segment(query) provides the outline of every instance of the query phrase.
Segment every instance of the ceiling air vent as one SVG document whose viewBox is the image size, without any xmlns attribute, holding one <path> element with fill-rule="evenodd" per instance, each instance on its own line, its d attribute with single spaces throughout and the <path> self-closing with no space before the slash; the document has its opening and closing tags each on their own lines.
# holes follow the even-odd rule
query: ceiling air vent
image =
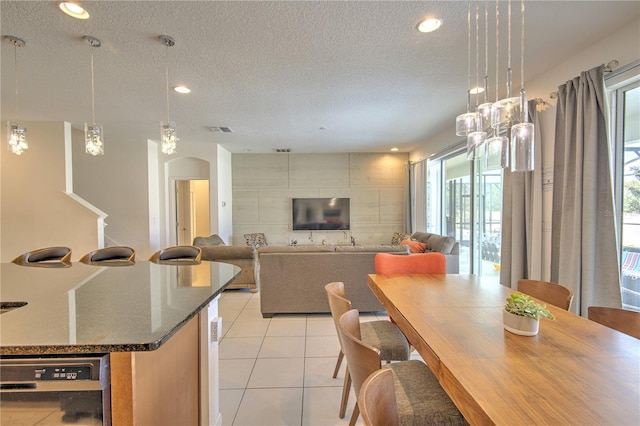
<svg viewBox="0 0 640 426">
<path fill-rule="evenodd" d="M 232 133 L 233 131 L 231 128 L 227 127 L 209 127 L 209 129 L 213 132 L 219 132 L 228 133 Z"/>
<path fill-rule="evenodd" d="M 287 153 L 291 152 L 291 148 L 278 148 L 274 150 L 278 153 Z"/>
</svg>

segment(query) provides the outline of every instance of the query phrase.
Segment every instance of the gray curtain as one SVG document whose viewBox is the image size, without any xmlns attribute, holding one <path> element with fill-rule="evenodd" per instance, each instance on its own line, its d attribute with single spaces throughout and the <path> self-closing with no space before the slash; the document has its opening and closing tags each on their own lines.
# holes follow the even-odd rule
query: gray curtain
<svg viewBox="0 0 640 426">
<path fill-rule="evenodd" d="M 427 231 L 427 213 L 426 209 L 427 191 L 427 160 L 423 160 L 413 164 L 414 184 L 414 198 L 415 202 L 413 220 L 413 227 L 412 232 L 419 231 Z"/>
<path fill-rule="evenodd" d="M 528 105 L 529 117 L 535 128 L 534 155 L 534 170 L 530 172 L 512 172 L 508 169 L 503 170 L 503 187 L 500 283 L 505 286 L 517 288 L 517 281 L 524 278 L 533 279 L 541 279 L 542 271 L 542 142 L 541 137 L 542 133 L 537 110 L 537 101 L 530 101 Z"/>
<path fill-rule="evenodd" d="M 413 225 L 413 213 L 414 209 L 412 205 L 412 195 L 414 191 L 412 183 L 414 179 L 413 178 L 413 168 L 411 163 L 407 162 L 405 166 L 404 187 L 404 200 L 403 219 L 403 223 L 402 232 L 406 233 L 410 233 Z"/>
<path fill-rule="evenodd" d="M 586 317 L 588 305 L 621 306 L 620 274 L 619 269 L 610 155 L 611 151 L 607 135 L 604 81 L 604 66 L 598 66 L 558 87 L 555 140 L 551 262 L 551 280 L 572 289 L 575 294 L 572 310 Z"/>
</svg>

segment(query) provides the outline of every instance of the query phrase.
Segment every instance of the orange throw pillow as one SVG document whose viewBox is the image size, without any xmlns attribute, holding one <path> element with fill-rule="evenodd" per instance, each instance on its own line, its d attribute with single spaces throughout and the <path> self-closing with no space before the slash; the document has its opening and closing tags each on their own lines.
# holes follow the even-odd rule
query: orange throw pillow
<svg viewBox="0 0 640 426">
<path fill-rule="evenodd" d="M 411 253 L 423 253 L 426 248 L 427 244 L 418 241 L 408 240 L 404 240 L 400 242 L 401 245 L 405 245 L 409 247 Z"/>
</svg>

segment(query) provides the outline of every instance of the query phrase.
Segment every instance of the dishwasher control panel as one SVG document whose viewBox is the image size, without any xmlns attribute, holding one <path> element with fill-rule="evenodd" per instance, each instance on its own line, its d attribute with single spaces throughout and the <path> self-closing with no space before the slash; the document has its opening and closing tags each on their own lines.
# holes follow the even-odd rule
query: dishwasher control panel
<svg viewBox="0 0 640 426">
<path fill-rule="evenodd" d="M 59 366 L 50 366 L 46 367 L 36 368 L 34 371 L 34 380 L 91 380 L 91 366 L 67 366 L 63 367 Z"/>
</svg>

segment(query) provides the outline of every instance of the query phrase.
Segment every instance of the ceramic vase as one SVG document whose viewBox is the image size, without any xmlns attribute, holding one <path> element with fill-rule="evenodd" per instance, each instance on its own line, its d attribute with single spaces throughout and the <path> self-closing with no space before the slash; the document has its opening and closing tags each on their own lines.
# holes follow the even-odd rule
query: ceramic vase
<svg viewBox="0 0 640 426">
<path fill-rule="evenodd" d="M 539 320 L 528 317 L 513 314 L 503 310 L 503 324 L 505 329 L 510 332 L 518 335 L 529 336 L 537 335 L 539 330 Z"/>
</svg>

